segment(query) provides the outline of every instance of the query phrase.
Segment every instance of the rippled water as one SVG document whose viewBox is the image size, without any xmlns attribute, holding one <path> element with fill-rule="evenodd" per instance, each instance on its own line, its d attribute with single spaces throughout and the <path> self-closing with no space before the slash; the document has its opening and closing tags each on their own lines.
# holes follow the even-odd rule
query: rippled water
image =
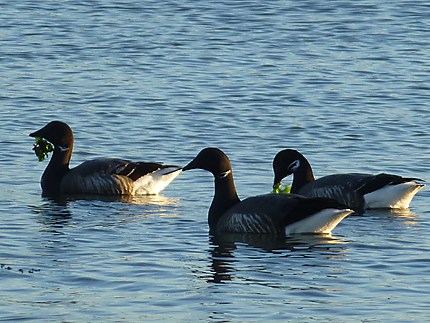
<svg viewBox="0 0 430 323">
<path fill-rule="evenodd" d="M 111 156 L 184 165 L 206 146 L 218 146 L 230 156 L 240 197 L 270 192 L 272 179 L 271 161 L 278 150 L 286 147 L 299 149 L 308 157 L 317 176 L 349 171 L 390 172 L 429 179 L 429 136 L 430 6 L 426 1 L 253 1 L 59 1 L 1 1 L 0 43 L 0 137 L 1 141 L 0 204 L 0 321 L 176 321 L 180 322 L 273 321 L 309 322 L 334 320 L 340 322 L 425 321 L 429 318 L 430 262 L 430 213 L 428 188 L 418 193 L 409 210 L 399 212 L 375 211 L 345 219 L 330 236 L 294 236 L 280 241 L 250 236 L 213 237 L 208 234 L 207 211 L 213 195 L 213 180 L 207 172 L 194 171 L 181 174 L 160 196 L 113 200 L 75 200 L 55 201 L 40 197 L 39 179 L 47 162 L 38 163 L 31 150 L 33 140 L 27 135 L 55 118 L 71 124 L 76 139 L 72 165 L 97 156 Z"/>
</svg>

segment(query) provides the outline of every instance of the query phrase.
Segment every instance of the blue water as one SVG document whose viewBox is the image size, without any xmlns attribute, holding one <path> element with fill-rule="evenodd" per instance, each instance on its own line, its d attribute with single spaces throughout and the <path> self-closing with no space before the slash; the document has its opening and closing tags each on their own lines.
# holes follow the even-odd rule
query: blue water
<svg viewBox="0 0 430 323">
<path fill-rule="evenodd" d="M 41 197 L 39 179 L 48 162 L 39 163 L 31 150 L 34 140 L 27 135 L 55 118 L 69 123 L 76 135 L 72 166 L 92 157 L 108 156 L 185 165 L 205 146 L 218 146 L 230 156 L 239 195 L 243 197 L 270 192 L 272 181 L 271 163 L 276 152 L 285 147 L 299 149 L 309 159 L 318 177 L 338 172 L 390 172 L 429 180 L 430 38 L 430 6 L 427 1 L 219 1 L 0 1 L 0 140 L 1 144 L 0 165 L 0 321 L 135 322 L 147 321 L 200 322 L 288 321 L 293 322 L 424 322 L 430 317 L 430 212 L 428 187 L 419 192 L 408 211 L 373 211 L 346 219 L 328 236 L 294 236 L 281 241 L 251 237 L 226 237 L 221 241 L 208 234 L 207 211 L 213 196 L 213 178 L 203 170 L 183 173 L 158 197 L 137 197 L 121 201 L 89 200 L 54 201 Z"/>
</svg>

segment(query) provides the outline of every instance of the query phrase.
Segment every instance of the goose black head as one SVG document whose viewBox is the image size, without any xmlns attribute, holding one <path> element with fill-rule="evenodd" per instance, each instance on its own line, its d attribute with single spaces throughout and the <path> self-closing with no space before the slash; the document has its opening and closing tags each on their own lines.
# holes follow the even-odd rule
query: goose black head
<svg viewBox="0 0 430 323">
<path fill-rule="evenodd" d="M 54 145 L 54 147 L 57 147 L 61 149 L 69 149 L 73 147 L 73 142 L 74 140 L 72 130 L 66 123 L 59 121 L 51 121 L 46 125 L 42 128 L 37 131 L 30 134 L 29 136 L 34 137 L 39 137 L 45 139 Z"/>
<path fill-rule="evenodd" d="M 200 151 L 198 155 L 187 165 L 183 169 L 183 171 L 194 169 L 201 169 L 206 170 L 212 173 L 216 177 L 222 178 L 227 176 L 231 171 L 231 165 L 229 160 L 227 156 L 219 148 L 206 148 Z"/>
<path fill-rule="evenodd" d="M 290 149 L 284 149 L 277 153 L 273 161 L 274 181 L 274 187 L 278 185 L 282 180 L 284 178 L 296 172 L 296 170 L 300 168 L 302 164 L 304 164 L 305 160 L 302 154 L 296 150 Z"/>
</svg>

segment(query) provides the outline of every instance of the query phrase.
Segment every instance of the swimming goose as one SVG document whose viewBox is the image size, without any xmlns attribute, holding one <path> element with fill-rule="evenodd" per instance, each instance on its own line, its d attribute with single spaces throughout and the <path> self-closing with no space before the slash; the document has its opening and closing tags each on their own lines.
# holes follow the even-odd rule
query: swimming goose
<svg viewBox="0 0 430 323">
<path fill-rule="evenodd" d="M 338 224 L 342 220 L 353 211 L 333 200 L 324 198 L 306 198 L 294 195 L 276 194 L 261 195 L 247 198 L 241 201 L 237 194 L 234 183 L 231 165 L 227 156 L 220 150 L 216 148 L 205 148 L 182 170 L 200 169 L 207 170 L 213 174 L 215 181 L 215 193 L 209 210 L 208 217 L 209 228 L 212 233 L 227 232 L 277 234 L 310 233 L 330 233 Z"/>
<path fill-rule="evenodd" d="M 357 213 L 363 213 L 365 209 L 378 208 L 408 208 L 411 201 L 415 194 L 424 187 L 423 180 L 415 178 L 406 178 L 396 175 L 382 173 L 375 175 L 359 173 L 351 173 L 331 175 L 315 179 L 311 166 L 307 159 L 298 151 L 291 149 L 286 149 L 277 153 L 273 161 L 274 179 L 274 187 L 279 186 L 283 178 L 293 174 L 293 180 L 291 192 L 309 197 L 326 197 L 335 199 L 353 209 Z"/>
<path fill-rule="evenodd" d="M 165 188 L 181 171 L 180 167 L 169 165 L 162 165 L 157 163 L 137 162 L 115 158 L 100 158 L 84 162 L 76 167 L 70 169 L 69 164 L 72 153 L 74 141 L 72 129 L 65 123 L 58 121 L 52 121 L 39 130 L 30 134 L 29 136 L 43 138 L 52 143 L 54 148 L 52 157 L 41 178 L 41 184 L 43 193 L 48 195 L 69 194 L 119 195 L 157 194 Z"/>
</svg>

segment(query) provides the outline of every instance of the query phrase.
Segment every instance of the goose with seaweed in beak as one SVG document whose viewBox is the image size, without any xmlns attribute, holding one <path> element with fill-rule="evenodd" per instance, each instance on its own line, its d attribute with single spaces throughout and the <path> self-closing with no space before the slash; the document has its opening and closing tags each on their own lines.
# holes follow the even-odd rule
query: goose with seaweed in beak
<svg viewBox="0 0 430 323">
<path fill-rule="evenodd" d="M 68 167 L 72 155 L 74 140 L 72 129 L 66 123 L 59 121 L 52 121 L 39 130 L 29 135 L 36 138 L 36 143 L 33 149 L 41 161 L 52 151 L 52 156 L 41 178 L 41 185 L 44 195 L 78 194 L 87 195 L 118 195 L 157 194 L 169 185 L 182 171 L 181 167 L 149 162 L 137 162 L 116 158 L 100 158 L 87 161 L 73 168 Z"/>
<path fill-rule="evenodd" d="M 291 193 L 298 194 L 309 197 L 325 197 L 334 199 L 346 205 L 352 209 L 357 213 L 363 213 L 366 209 L 379 208 L 386 208 L 401 209 L 408 208 L 413 197 L 419 191 L 425 186 L 423 180 L 416 178 L 402 177 L 398 175 L 381 173 L 376 175 L 359 173 L 334 174 L 315 179 L 310 163 L 301 153 L 293 149 L 284 149 L 277 153 L 273 161 L 274 180 L 273 187 L 279 187 L 283 178 L 293 174 L 293 180 L 291 188 Z"/>
</svg>

